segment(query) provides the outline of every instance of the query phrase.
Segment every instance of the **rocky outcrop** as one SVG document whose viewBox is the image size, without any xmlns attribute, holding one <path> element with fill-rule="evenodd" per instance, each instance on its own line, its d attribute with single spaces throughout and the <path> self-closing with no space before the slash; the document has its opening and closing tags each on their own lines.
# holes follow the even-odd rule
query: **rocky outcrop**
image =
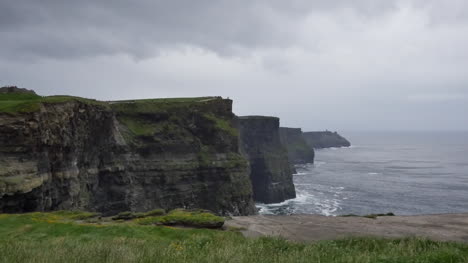
<svg viewBox="0 0 468 263">
<path fill-rule="evenodd" d="M 351 146 L 350 142 L 335 131 L 336 132 L 324 131 L 320 131 L 316 132 L 304 132 L 304 137 L 306 141 L 309 146 L 315 149 L 325 148 L 338 147 L 347 147 Z"/>
<path fill-rule="evenodd" d="M 295 198 L 296 195 L 286 149 L 280 142 L 279 129 L 279 119 L 275 117 L 253 116 L 239 117 L 239 123 L 242 147 L 244 152 L 249 159 L 251 172 L 250 177 L 252 182 L 254 197 L 254 201 L 265 203 L 277 203 L 288 199 Z"/>
<path fill-rule="evenodd" d="M 210 98 L 101 102 L 70 97 L 43 97 L 26 102 L 22 100 L 15 102 L 10 93 L 8 103 L 2 103 L 0 95 L 0 212 L 20 212 L 77 209 L 113 214 L 123 211 L 146 211 L 157 208 L 171 209 L 176 208 L 198 208 L 207 209 L 223 215 L 246 215 L 255 213 L 248 161 L 240 154 L 238 131 L 233 125 L 232 101 L 216 97 Z"/>
<path fill-rule="evenodd" d="M 302 130 L 299 128 L 290 128 L 280 127 L 280 135 L 281 141 L 287 148 L 289 159 L 292 164 L 298 164 L 313 163 L 315 155 L 313 148 L 309 147 L 306 142 L 303 136 Z"/>
<path fill-rule="evenodd" d="M 21 94 L 27 94 L 36 95 L 36 93 L 32 90 L 25 89 L 23 88 L 19 88 L 15 86 L 6 86 L 4 87 L 0 87 L 0 94 L 12 93 Z"/>
</svg>

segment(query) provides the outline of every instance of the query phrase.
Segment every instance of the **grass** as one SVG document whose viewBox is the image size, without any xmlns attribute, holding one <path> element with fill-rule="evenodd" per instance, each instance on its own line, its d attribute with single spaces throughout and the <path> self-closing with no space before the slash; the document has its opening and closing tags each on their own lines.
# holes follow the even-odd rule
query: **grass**
<svg viewBox="0 0 468 263">
<path fill-rule="evenodd" d="M 146 122 L 137 118 L 125 116 L 120 118 L 119 119 L 123 125 L 124 124 L 135 136 L 150 136 L 154 135 L 154 134 L 158 128 L 158 127 L 159 126 L 154 123 L 148 122 Z"/>
<path fill-rule="evenodd" d="M 0 262 L 12 263 L 17 262 L 323 262 L 395 263 L 412 262 L 418 263 L 461 262 L 468 262 L 468 245 L 448 242 L 438 242 L 413 238 L 407 239 L 353 238 L 309 244 L 294 243 L 275 238 L 246 239 L 239 232 L 202 229 L 176 228 L 164 226 L 152 226 L 132 224 L 127 222 L 106 224 L 77 223 L 76 218 L 92 216 L 86 213 L 74 212 L 54 212 L 56 213 L 0 214 Z"/>
<path fill-rule="evenodd" d="M 41 104 L 54 103 L 62 103 L 70 101 L 79 101 L 92 104 L 107 105 L 103 102 L 100 102 L 95 100 L 82 98 L 78 97 L 68 96 L 53 96 L 43 97 L 38 95 L 26 93 L 0 93 L 0 113 L 8 113 L 12 114 L 21 113 L 33 112 L 39 110 Z"/>
<path fill-rule="evenodd" d="M 48 96 L 44 97 L 35 94 L 18 92 L 13 92 L 11 93 L 0 93 L 0 112 L 7 113 L 21 113 L 37 111 L 42 103 L 61 103 L 74 100 L 93 104 L 108 105 L 108 102 L 103 102 L 91 99 L 71 96 Z M 174 98 L 152 99 L 125 101 L 117 101 L 112 104 L 115 109 L 124 109 L 122 110 L 136 109 L 140 112 L 151 112 L 157 109 L 162 109 L 171 107 L 178 104 L 190 104 L 196 102 L 201 102 L 214 99 L 219 99 L 219 97 L 201 97 L 197 98 Z"/>
<path fill-rule="evenodd" d="M 176 225 L 184 226 L 202 228 L 219 228 L 223 226 L 224 222 L 224 218 L 215 215 L 209 212 L 201 210 L 194 210 L 190 211 L 179 209 L 170 212 L 166 215 L 148 216 L 135 220 L 136 223 L 142 225 Z"/>
<path fill-rule="evenodd" d="M 208 97 L 193 97 L 173 98 L 165 98 L 145 99 L 130 100 L 112 101 L 117 104 L 134 103 L 154 102 L 161 103 L 186 103 L 201 102 L 210 100 L 215 99 L 221 99 L 221 97 L 212 97 L 206 96 Z"/>
<path fill-rule="evenodd" d="M 160 225 L 179 226 L 201 228 L 221 228 L 224 223 L 224 218 L 215 215 L 208 211 L 200 210 L 191 210 L 179 209 L 173 210 L 166 214 L 163 209 L 157 209 L 145 213 L 139 212 L 122 212 L 117 215 L 112 217 L 112 220 L 128 220 L 129 222 L 141 225 Z"/>
<path fill-rule="evenodd" d="M 114 101 L 110 104 L 113 109 L 117 112 L 125 113 L 126 115 L 139 114 L 151 114 L 157 112 L 164 112 L 168 110 L 172 110 L 178 108 L 184 110 L 200 104 L 205 101 L 213 100 L 222 99 L 221 97 L 197 97 L 193 98 L 175 98 L 153 99 L 132 100 L 124 101 Z"/>
<path fill-rule="evenodd" d="M 208 114 L 204 114 L 204 117 L 214 122 L 216 127 L 219 129 L 226 131 L 228 133 L 233 136 L 239 136 L 239 131 L 235 128 L 233 126 L 229 121 L 218 117 L 211 113 L 206 113 Z"/>
</svg>

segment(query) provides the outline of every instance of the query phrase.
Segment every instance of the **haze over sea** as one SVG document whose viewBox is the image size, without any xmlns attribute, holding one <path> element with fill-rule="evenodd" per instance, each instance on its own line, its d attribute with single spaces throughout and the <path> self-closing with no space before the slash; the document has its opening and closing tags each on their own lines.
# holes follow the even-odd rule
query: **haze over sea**
<svg viewBox="0 0 468 263">
<path fill-rule="evenodd" d="M 355 214 L 360 215 L 392 212 L 398 215 L 408 215 L 468 212 L 468 132 L 366 132 L 358 133 L 342 133 L 354 145 L 349 148 L 335 148 L 316 150 L 315 163 L 297 167 L 297 174 L 293 177 L 296 186 L 297 198 L 278 204 L 265 205 L 258 204 L 261 214 L 313 214 L 332 215 Z"/>
</svg>

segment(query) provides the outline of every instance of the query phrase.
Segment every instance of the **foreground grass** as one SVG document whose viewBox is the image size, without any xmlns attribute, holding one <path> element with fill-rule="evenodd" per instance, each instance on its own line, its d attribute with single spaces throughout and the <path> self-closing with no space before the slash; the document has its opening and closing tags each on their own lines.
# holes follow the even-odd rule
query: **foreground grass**
<svg viewBox="0 0 468 263">
<path fill-rule="evenodd" d="M 361 262 L 468 262 L 468 246 L 464 244 L 437 242 L 425 240 L 411 239 L 390 240 L 371 238 L 356 238 L 307 244 L 300 244 L 272 238 L 246 239 L 239 232 L 214 230 L 177 228 L 163 226 L 148 226 L 129 223 L 90 224 L 83 220 L 92 214 L 56 213 L 32 213 L 19 215 L 0 215 L 0 262 Z"/>
</svg>

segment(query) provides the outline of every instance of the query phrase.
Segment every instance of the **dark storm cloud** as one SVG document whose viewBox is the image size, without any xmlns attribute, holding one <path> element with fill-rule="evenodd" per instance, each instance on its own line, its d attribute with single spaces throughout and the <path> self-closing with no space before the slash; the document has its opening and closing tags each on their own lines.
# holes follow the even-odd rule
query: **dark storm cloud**
<svg viewBox="0 0 468 263">
<path fill-rule="evenodd" d="M 46 0 L 42 1 L 32 0 L 1 0 L 0 5 L 0 27 L 2 39 L 0 56 L 18 59 L 36 57 L 45 57 L 60 58 L 114 54 L 123 53 L 138 57 L 153 56 L 161 47 L 183 45 L 199 46 L 223 54 L 229 54 L 253 48 L 268 47 L 283 47 L 293 44 L 295 39 L 293 27 L 296 22 L 310 13 L 337 8 L 352 8 L 363 14 L 372 14 L 379 13 L 394 6 L 393 1 L 373 1 L 369 0 L 353 1 L 320 1 L 298 0 L 289 1 L 275 0 L 236 1 L 226 0 L 188 0 L 156 1 L 152 0 L 134 1 L 117 0 L 113 1 L 100 1 L 84 0 L 80 1 Z"/>
</svg>

